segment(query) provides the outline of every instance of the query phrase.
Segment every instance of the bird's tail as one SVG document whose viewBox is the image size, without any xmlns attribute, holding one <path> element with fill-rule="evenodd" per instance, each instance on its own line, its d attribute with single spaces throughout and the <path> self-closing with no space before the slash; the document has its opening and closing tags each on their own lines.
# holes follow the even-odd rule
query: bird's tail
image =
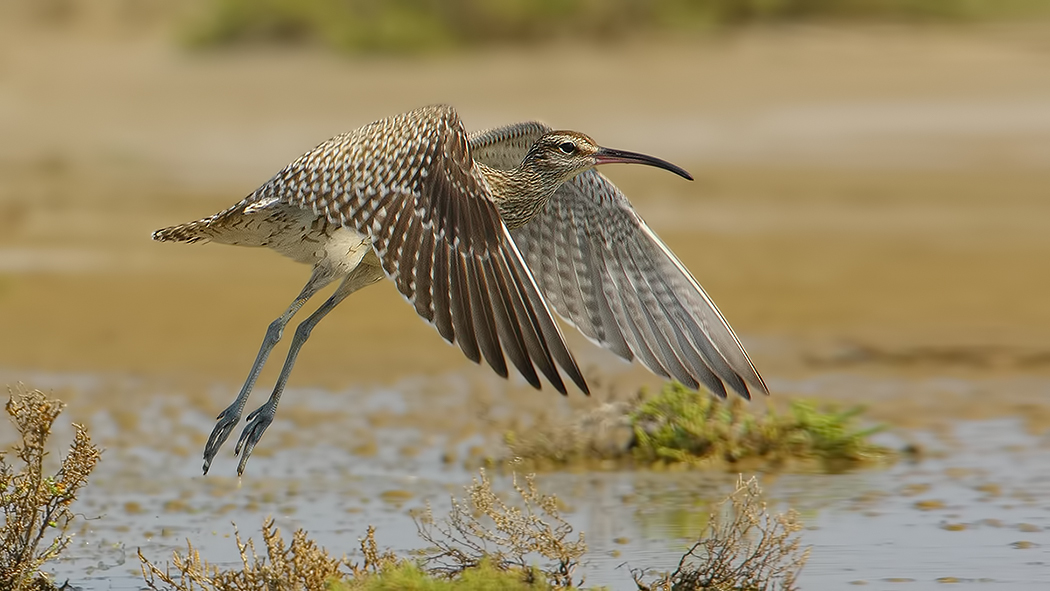
<svg viewBox="0 0 1050 591">
<path fill-rule="evenodd" d="M 214 216 L 202 219 L 156 230 L 152 234 L 153 240 L 160 241 L 182 242 L 191 243 L 201 241 L 206 241 L 213 237 L 209 229 Z"/>
<path fill-rule="evenodd" d="M 157 241 L 183 242 L 187 243 L 202 242 L 213 240 L 220 242 L 230 242 L 224 239 L 224 234 L 229 232 L 227 221 L 243 214 L 254 206 L 258 207 L 259 203 L 246 199 L 222 211 L 201 219 L 157 230 L 152 233 L 152 238 Z"/>
</svg>

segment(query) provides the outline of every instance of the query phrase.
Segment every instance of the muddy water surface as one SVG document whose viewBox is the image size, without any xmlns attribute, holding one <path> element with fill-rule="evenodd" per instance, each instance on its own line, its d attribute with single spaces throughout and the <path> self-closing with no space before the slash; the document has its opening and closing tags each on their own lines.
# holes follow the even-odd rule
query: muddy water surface
<svg viewBox="0 0 1050 591">
<path fill-rule="evenodd" d="M 106 448 L 105 459 L 80 503 L 85 517 L 74 546 L 56 566 L 56 573 L 90 589 L 137 589 L 141 585 L 135 551 L 139 547 L 150 559 L 163 560 L 190 540 L 202 555 L 223 566 L 238 564 L 232 532 L 255 537 L 262 519 L 271 515 L 286 532 L 301 526 L 327 548 L 355 556 L 356 539 L 372 524 L 380 544 L 404 553 L 423 547 L 410 515 L 430 504 L 439 518 L 475 473 L 463 464 L 496 448 L 499 430 L 531 420 L 547 420 L 573 412 L 568 404 L 554 410 L 525 400 L 526 392 L 500 392 L 501 401 L 476 393 L 456 375 L 405 381 L 390 388 L 336 390 L 296 388 L 288 392 L 288 412 L 272 427 L 240 483 L 233 476 L 236 458 L 222 453 L 210 476 L 200 476 L 198 454 L 211 418 L 155 384 L 39 375 L 31 377 L 67 396 L 71 405 L 97 408 L 116 397 L 133 412 L 100 411 L 91 417 L 92 430 Z M 798 508 L 807 526 L 802 537 L 814 552 L 800 582 L 805 589 L 837 589 L 848 583 L 911 589 L 933 588 L 947 581 L 977 582 L 996 588 L 1031 589 L 1049 582 L 1050 468 L 1045 460 L 1050 438 L 1030 434 L 1020 419 L 963 420 L 942 431 L 913 430 L 881 436 L 887 445 L 920 444 L 927 453 L 919 462 L 901 462 L 891 468 L 847 474 L 759 476 L 774 509 Z M 586 533 L 590 551 L 583 570 L 589 582 L 630 590 L 629 568 L 668 569 L 702 529 L 711 504 L 730 492 L 735 475 L 719 473 L 613 472 L 541 474 L 539 486 L 562 497 L 570 523 Z M 913 387 L 913 394 L 947 398 L 935 388 Z M 509 490 L 509 477 L 495 474 L 497 487 Z M 834 398 L 836 393 L 816 386 L 813 395 Z"/>
<path fill-rule="evenodd" d="M 1050 582 L 1047 428 L 1050 423 L 1050 308 L 1046 304 L 1050 250 L 1050 86 L 1043 30 L 797 30 L 760 32 L 694 43 L 581 50 L 588 68 L 558 59 L 562 48 L 408 60 L 349 59 L 304 52 L 186 54 L 158 32 L 12 27 L 6 22 L 0 45 L 0 381 L 52 390 L 70 404 L 63 418 L 86 423 L 107 452 L 79 510 L 90 518 L 56 572 L 89 589 L 139 588 L 134 549 L 160 561 L 189 538 L 213 563 L 236 563 L 231 521 L 252 536 L 267 515 L 286 528 L 303 527 L 334 552 L 351 552 L 368 524 L 377 526 L 379 543 L 403 552 L 422 546 L 408 513 L 430 501 L 440 516 L 473 475 L 463 464 L 498 447 L 501 432 L 578 412 L 659 382 L 572 337 L 571 343 L 595 387 L 594 398 L 528 391 L 521 380 L 503 381 L 466 362 L 422 323 L 386 283 L 356 294 L 313 332 L 275 421 L 238 484 L 230 450 L 224 449 L 208 477 L 199 476 L 199 455 L 216 414 L 235 395 L 267 325 L 298 291 L 308 271 L 271 253 L 230 247 L 154 244 L 148 232 L 225 208 L 317 141 L 385 115 L 431 102 L 452 101 L 472 128 L 532 117 L 587 131 L 603 143 L 669 157 L 697 175 L 695 184 L 645 169 L 609 169 L 612 176 L 709 291 L 741 336 L 773 391 L 772 405 L 800 396 L 868 405 L 867 417 L 890 425 L 887 444 L 918 444 L 927 452 L 919 462 L 854 474 L 765 476 L 763 482 L 777 506 L 803 510 L 813 554 L 801 582 L 806 589 L 838 589 L 851 582 L 878 588 L 925 589 L 956 580 L 987 588 L 1034 589 Z M 591 547 L 587 581 L 630 589 L 628 568 L 670 568 L 698 530 L 710 502 L 725 495 L 735 475 L 603 472 L 542 475 L 540 485 L 562 496 Z M 277 374 L 274 361 L 260 380 L 257 405 Z M 552 96 L 550 83 L 574 90 Z"/>
</svg>

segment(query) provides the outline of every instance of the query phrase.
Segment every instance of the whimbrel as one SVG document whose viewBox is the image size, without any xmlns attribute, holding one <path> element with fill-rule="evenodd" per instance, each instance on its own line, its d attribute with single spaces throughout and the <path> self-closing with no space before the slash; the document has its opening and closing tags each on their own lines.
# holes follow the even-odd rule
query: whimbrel
<svg viewBox="0 0 1050 591">
<path fill-rule="evenodd" d="M 662 168 L 692 181 L 688 172 L 666 161 L 646 155 L 601 147 L 586 135 L 527 122 L 468 135 L 453 107 L 431 106 L 378 121 L 326 141 L 290 164 L 238 204 L 206 218 L 153 232 L 155 241 L 207 241 L 246 246 L 265 246 L 314 268 L 305 286 L 280 317 L 270 324 L 250 373 L 234 402 L 220 413 L 204 451 L 204 474 L 237 423 L 265 362 L 294 314 L 320 289 L 339 279 L 335 292 L 296 329 L 287 357 L 269 399 L 249 416 L 235 448 L 242 474 L 249 456 L 271 422 L 299 351 L 318 322 L 350 294 L 387 276 L 419 314 L 476 364 L 483 357 L 500 376 L 508 377 L 506 356 L 533 387 L 542 387 L 536 367 L 561 394 L 567 392 L 558 367 L 586 394 L 588 387 L 547 304 L 589 338 L 627 360 L 638 359 L 654 373 L 726 397 L 726 386 L 749 398 L 748 384 L 765 393 L 767 388 L 725 318 L 684 266 L 638 215 L 620 190 L 593 168 L 604 163 L 638 163 Z"/>
</svg>

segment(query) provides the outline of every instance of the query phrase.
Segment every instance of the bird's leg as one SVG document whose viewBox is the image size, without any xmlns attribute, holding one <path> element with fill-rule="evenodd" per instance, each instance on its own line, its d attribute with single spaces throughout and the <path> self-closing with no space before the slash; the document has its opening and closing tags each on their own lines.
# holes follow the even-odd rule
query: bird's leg
<svg viewBox="0 0 1050 591">
<path fill-rule="evenodd" d="M 241 455 L 238 467 L 238 476 L 243 473 L 246 463 L 254 448 L 273 419 L 281 396 L 284 390 L 300 350 L 317 324 L 342 301 L 351 294 L 361 288 L 371 284 L 382 278 L 382 271 L 377 267 L 366 263 L 360 265 L 345 279 L 331 296 L 314 312 L 298 326 L 294 334 L 286 359 L 271 395 L 266 402 L 247 417 L 248 422 L 241 434 L 234 452 Z"/>
<path fill-rule="evenodd" d="M 270 324 L 254 363 L 244 384 L 234 402 L 217 416 L 217 423 L 210 436 L 204 451 L 203 473 L 207 474 L 211 464 L 219 449 L 225 442 L 240 419 L 243 409 L 269 355 L 272 350 L 282 337 L 284 328 L 291 319 L 312 296 L 335 279 L 331 273 L 316 267 L 300 293 L 287 308 L 284 313 Z"/>
</svg>

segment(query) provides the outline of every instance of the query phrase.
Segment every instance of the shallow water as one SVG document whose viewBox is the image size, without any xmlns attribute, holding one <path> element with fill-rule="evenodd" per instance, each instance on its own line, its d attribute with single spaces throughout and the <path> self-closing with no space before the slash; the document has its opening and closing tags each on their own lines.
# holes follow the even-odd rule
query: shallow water
<svg viewBox="0 0 1050 591">
<path fill-rule="evenodd" d="M 292 389 L 285 406 L 299 408 L 271 426 L 240 483 L 232 476 L 236 463 L 225 448 L 207 478 L 199 474 L 201 438 L 211 427 L 210 417 L 185 405 L 177 393 L 158 394 L 145 404 L 133 426 L 102 401 L 121 388 L 100 377 L 34 376 L 35 381 L 58 390 L 75 389 L 79 405 L 101 404 L 91 423 L 96 438 L 107 450 L 77 508 L 86 518 L 74 544 L 54 567 L 56 576 L 89 589 L 138 589 L 141 585 L 136 549 L 157 563 L 166 561 L 172 550 L 184 550 L 187 538 L 212 563 L 233 567 L 239 560 L 232 538 L 235 523 L 242 535 L 259 541 L 258 528 L 268 515 L 287 533 L 300 527 L 333 553 L 355 555 L 358 538 L 373 524 L 379 544 L 403 554 L 423 547 L 410 514 L 430 503 L 438 519 L 448 512 L 450 494 L 460 496 L 475 472 L 463 466 L 470 446 L 498 446 L 498 430 L 484 428 L 487 419 L 470 411 L 451 424 L 439 419 L 429 429 L 411 418 L 412 408 L 429 400 L 437 416 L 442 408 L 478 408 L 454 374 L 441 379 L 445 395 L 420 392 L 418 380 L 407 380 L 392 388 L 365 390 Z M 902 461 L 889 468 L 834 475 L 791 474 L 759 476 L 774 510 L 799 509 L 806 526 L 801 538 L 813 551 L 799 584 L 805 589 L 838 589 L 847 583 L 911 589 L 933 588 L 946 581 L 978 582 L 992 588 L 1029 589 L 1050 582 L 1050 437 L 1029 434 L 1018 418 L 954 422 L 951 430 L 880 434 L 883 443 L 900 447 L 905 439 L 924 448 L 921 461 Z M 581 572 L 589 583 L 631 590 L 630 568 L 669 570 L 700 531 L 710 506 L 731 491 L 735 475 L 711 472 L 612 471 L 540 474 L 540 490 L 557 493 L 567 506 L 567 519 L 585 535 L 590 549 Z M 359 427 L 375 422 L 388 425 L 367 428 L 376 445 L 363 450 Z M 312 416 L 309 433 L 296 433 L 297 412 Z M 509 476 L 492 474 L 498 490 L 509 490 Z M 510 405 L 498 403 L 487 411 L 497 417 Z M 349 417 L 333 411 L 349 407 L 359 410 Z M 459 455 L 456 461 L 442 461 L 451 449 Z M 450 442 L 449 432 L 462 434 L 460 442 Z M 471 434 L 463 425 L 480 426 Z M 139 382 L 134 391 L 150 390 Z"/>
</svg>

